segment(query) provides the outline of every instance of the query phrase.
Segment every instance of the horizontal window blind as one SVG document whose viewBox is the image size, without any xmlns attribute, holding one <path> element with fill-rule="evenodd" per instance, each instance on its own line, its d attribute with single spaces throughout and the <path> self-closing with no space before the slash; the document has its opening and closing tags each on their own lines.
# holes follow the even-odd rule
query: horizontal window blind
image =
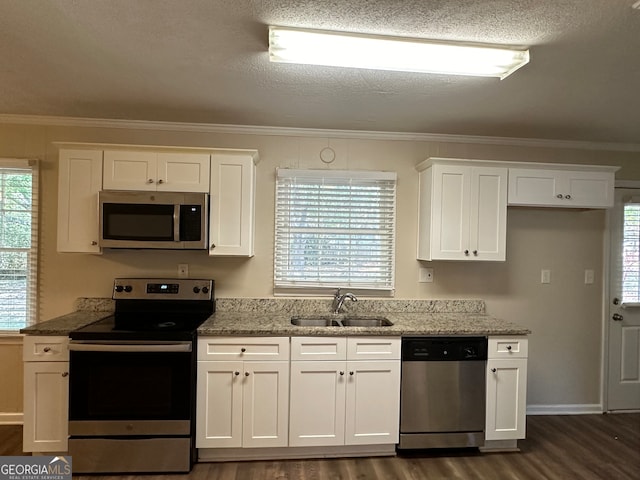
<svg viewBox="0 0 640 480">
<path fill-rule="evenodd" d="M 38 234 L 37 230 L 38 220 L 38 170 L 36 161 L 13 159 L 0 159 L 0 331 L 16 331 L 36 321 L 37 309 L 37 268 Z"/>
<path fill-rule="evenodd" d="M 622 299 L 623 303 L 640 303 L 640 202 L 640 198 L 632 198 L 631 202 L 624 205 L 622 257 Z"/>
<path fill-rule="evenodd" d="M 276 186 L 275 239 L 275 255 L 274 276 L 276 290 L 293 288 L 348 287 L 355 289 L 392 291 L 394 286 L 395 230 L 396 198 L 396 174 L 391 172 L 306 170 L 278 169 Z"/>
</svg>

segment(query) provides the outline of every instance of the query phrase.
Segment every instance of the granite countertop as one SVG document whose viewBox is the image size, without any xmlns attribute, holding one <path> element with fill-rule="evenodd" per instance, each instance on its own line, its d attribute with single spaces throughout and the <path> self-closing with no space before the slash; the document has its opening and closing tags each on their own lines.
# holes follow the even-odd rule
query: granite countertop
<svg viewBox="0 0 640 480">
<path fill-rule="evenodd" d="M 217 311 L 197 329 L 199 335 L 311 336 L 386 335 L 396 336 L 403 335 L 525 335 L 531 333 L 529 329 L 510 321 L 499 319 L 486 314 L 484 301 L 480 300 L 363 300 L 345 305 L 345 314 L 352 316 L 374 316 L 388 318 L 394 325 L 386 327 L 299 327 L 291 324 L 291 316 L 330 316 L 331 300 L 297 299 L 276 299 L 222 298 L 216 301 Z M 76 302 L 77 311 L 22 329 L 21 333 L 32 335 L 67 335 L 71 331 L 111 315 L 113 311 L 113 302 L 109 299 L 80 298 Z"/>
<path fill-rule="evenodd" d="M 291 325 L 291 315 L 283 314 L 267 314 L 220 312 L 214 314 L 199 327 L 198 334 L 202 336 L 210 335 L 221 336 L 239 335 L 318 336 L 381 335 L 389 336 L 412 335 L 523 335 L 531 333 L 528 329 L 514 323 L 483 314 L 463 313 L 375 313 L 354 315 L 384 317 L 391 321 L 394 325 L 383 327 L 304 327 Z M 321 313 L 323 317 L 332 314 Z M 301 317 L 312 316 L 307 314 Z"/>
</svg>

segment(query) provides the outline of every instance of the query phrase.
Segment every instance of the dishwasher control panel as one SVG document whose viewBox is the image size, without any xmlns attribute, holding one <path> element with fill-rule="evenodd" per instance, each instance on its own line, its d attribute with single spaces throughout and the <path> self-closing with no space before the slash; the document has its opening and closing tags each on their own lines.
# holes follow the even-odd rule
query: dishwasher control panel
<svg viewBox="0 0 640 480">
<path fill-rule="evenodd" d="M 435 337 L 405 337 L 402 341 L 402 361 L 462 361 L 487 360 L 487 337 Z"/>
</svg>

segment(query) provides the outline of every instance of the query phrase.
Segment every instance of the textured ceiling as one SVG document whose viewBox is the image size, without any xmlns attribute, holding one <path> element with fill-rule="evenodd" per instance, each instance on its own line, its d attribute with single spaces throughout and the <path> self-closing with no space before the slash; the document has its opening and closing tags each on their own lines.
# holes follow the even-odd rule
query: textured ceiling
<svg viewBox="0 0 640 480">
<path fill-rule="evenodd" d="M 435 133 L 640 144 L 640 10 L 631 9 L 635 0 L 255 0 L 0 0 L 0 114 L 38 115 L 398 132 Z M 440 39 L 530 46 L 531 62 L 505 80 L 269 63 L 267 50 L 269 24 Z"/>
</svg>

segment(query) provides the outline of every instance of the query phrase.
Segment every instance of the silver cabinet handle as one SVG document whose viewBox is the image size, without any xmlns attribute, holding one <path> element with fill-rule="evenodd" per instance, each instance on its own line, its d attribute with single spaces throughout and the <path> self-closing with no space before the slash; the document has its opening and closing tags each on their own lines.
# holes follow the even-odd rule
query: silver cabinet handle
<svg viewBox="0 0 640 480">
<path fill-rule="evenodd" d="M 163 184 L 164 182 L 161 178 L 159 181 L 158 179 L 158 184 Z"/>
<path fill-rule="evenodd" d="M 565 199 L 569 199 L 568 200 L 572 198 L 570 194 L 566 194 L 568 195 L 565 195 Z"/>
<path fill-rule="evenodd" d="M 559 199 L 562 199 L 563 197 L 563 195 L 562 194 L 558 194 L 555 196 Z"/>
<path fill-rule="evenodd" d="M 615 313 L 614 315 L 613 313 L 612 319 L 615 321 L 622 321 L 624 317 L 621 315 L 617 313 Z"/>
<path fill-rule="evenodd" d="M 154 180 L 152 179 L 148 179 L 147 182 L 149 184 L 153 184 L 154 182 Z"/>
</svg>

